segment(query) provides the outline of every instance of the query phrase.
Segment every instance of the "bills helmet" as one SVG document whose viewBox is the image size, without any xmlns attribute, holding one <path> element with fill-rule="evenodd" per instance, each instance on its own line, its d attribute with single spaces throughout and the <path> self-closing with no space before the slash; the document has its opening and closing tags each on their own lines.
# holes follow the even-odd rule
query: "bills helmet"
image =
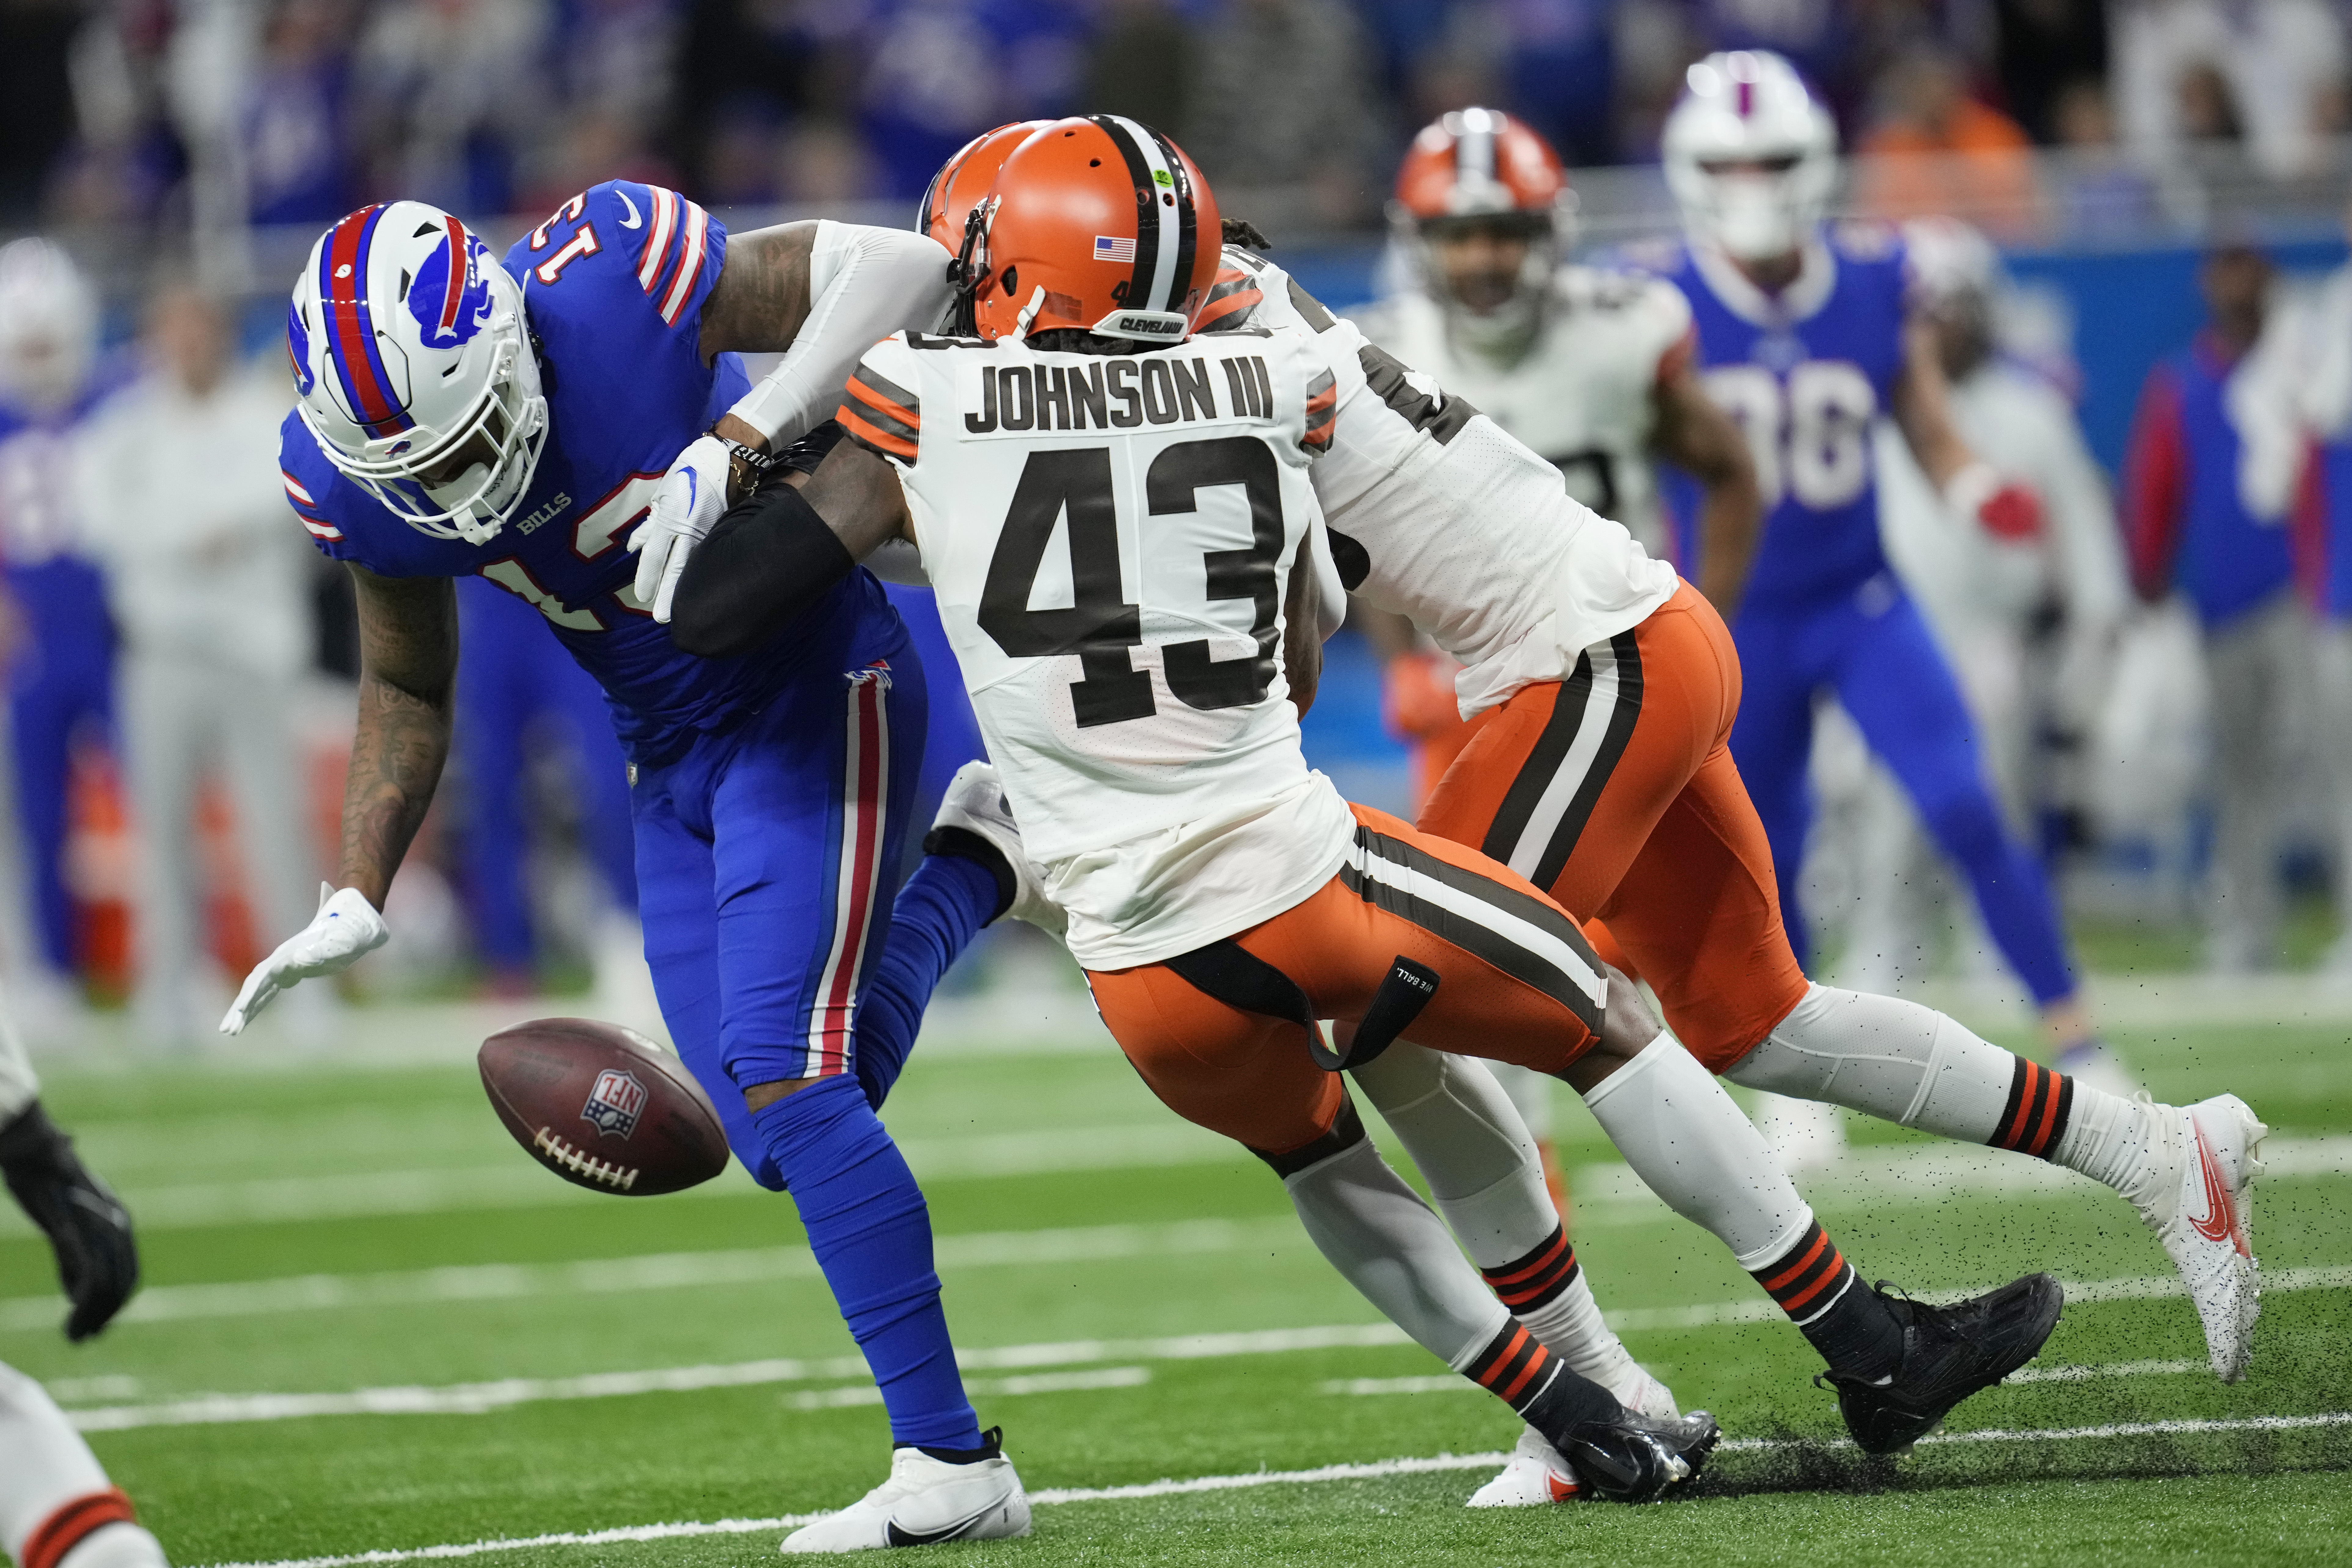
<svg viewBox="0 0 2352 1568">
<path fill-rule="evenodd" d="M 1667 118 L 1663 134 L 1664 163 L 1668 183 L 1692 237 L 1740 259 L 1762 260 L 1802 247 L 1826 210 L 1838 179 L 1836 132 L 1832 119 L 1785 58 L 1769 52 L 1740 50 L 1713 54 L 1688 68 L 1685 91 Z"/>
<path fill-rule="evenodd" d="M 1181 342 L 1192 332 L 1214 278 L 1221 254 L 1222 225 L 1213 196 L 1197 166 L 1168 137 L 1123 116 L 1100 115 L 1055 121 L 1022 140 L 1006 159 L 981 211 L 973 268 L 966 284 L 977 333 L 992 340 L 1072 329 L 1105 337 L 1162 344 Z"/>
<path fill-rule="evenodd" d="M 1574 203 L 1562 161 L 1541 135 L 1508 115 L 1481 107 L 1446 113 L 1416 134 L 1401 168 L 1389 214 L 1397 237 L 1428 290 L 1473 339 L 1517 337 L 1533 329 L 1551 279 L 1571 240 Z M 1526 240 L 1527 249 L 1517 285 L 1500 307 L 1475 310 L 1458 297 L 1432 247 L 1451 237 L 1478 230 Z"/>
<path fill-rule="evenodd" d="M 330 462 L 397 516 L 428 536 L 480 544 L 496 536 L 529 489 L 548 434 L 548 414 L 519 287 L 476 235 L 452 216 L 425 203 L 402 201 L 364 207 L 342 219 L 318 240 L 292 293 L 287 343 L 300 416 Z"/>
<path fill-rule="evenodd" d="M 0 398 L 34 410 L 49 411 L 69 403 L 82 391 L 96 360 L 100 321 L 97 299 L 65 250 L 51 242 L 37 237 L 17 240 L 0 247 Z"/>
</svg>

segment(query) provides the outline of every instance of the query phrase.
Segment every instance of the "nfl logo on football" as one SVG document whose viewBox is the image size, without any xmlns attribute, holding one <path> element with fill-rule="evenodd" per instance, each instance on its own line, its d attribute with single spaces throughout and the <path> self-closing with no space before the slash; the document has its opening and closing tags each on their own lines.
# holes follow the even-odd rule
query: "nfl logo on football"
<svg viewBox="0 0 2352 1568">
<path fill-rule="evenodd" d="M 647 1090 L 635 1076 L 625 1071 L 609 1068 L 600 1072 L 582 1112 L 582 1118 L 593 1125 L 601 1134 L 628 1138 L 633 1132 L 647 1100 Z"/>
</svg>

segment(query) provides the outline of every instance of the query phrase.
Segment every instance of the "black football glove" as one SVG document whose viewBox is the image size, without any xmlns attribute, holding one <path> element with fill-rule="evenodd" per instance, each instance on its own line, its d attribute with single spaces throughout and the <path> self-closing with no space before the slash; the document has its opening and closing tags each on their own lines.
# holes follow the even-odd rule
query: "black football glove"
<svg viewBox="0 0 2352 1568">
<path fill-rule="evenodd" d="M 129 1300 L 138 1282 L 138 1259 L 129 1215 L 114 1194 L 82 1164 L 73 1151 L 71 1140 L 53 1124 L 37 1100 L 0 1128 L 0 1173 L 12 1194 L 47 1237 L 56 1253 L 62 1287 L 72 1305 L 64 1328 L 68 1340 L 79 1342 L 100 1332 Z"/>
</svg>

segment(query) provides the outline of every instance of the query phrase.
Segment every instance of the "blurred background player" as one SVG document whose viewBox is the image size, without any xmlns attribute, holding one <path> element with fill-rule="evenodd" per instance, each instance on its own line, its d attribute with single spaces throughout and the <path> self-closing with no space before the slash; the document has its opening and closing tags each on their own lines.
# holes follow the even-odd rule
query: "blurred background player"
<svg viewBox="0 0 2352 1568">
<path fill-rule="evenodd" d="M 100 330 L 99 302 L 62 247 L 33 237 L 0 247 L 0 573 L 7 589 L 5 654 L 10 691 L 13 816 L 0 829 L 0 862 L 22 858 L 23 872 L 0 891 L 0 948 L 22 1016 L 38 1036 L 62 1025 L 76 1008 L 70 981 L 80 957 L 67 863 L 74 751 L 78 743 L 110 738 L 114 636 L 98 569 L 84 554 L 72 490 L 70 436 L 94 399 Z M 23 940 L 27 917 L 34 941 Z"/>
<path fill-rule="evenodd" d="M 2253 247 L 2229 244 L 2208 254 L 2198 276 L 2209 319 L 2189 345 L 2158 362 L 2143 386 L 2125 468 L 2122 517 L 2135 588 L 2151 605 L 2177 597 L 2189 605 L 2200 629 L 2211 715 L 2213 842 L 2206 897 L 2206 966 L 2220 973 L 2240 973 L 2277 967 L 2284 902 L 2277 867 L 2296 723 L 2308 699 L 2312 671 L 2309 622 L 2294 592 L 2294 554 L 2288 524 L 2297 476 L 2273 454 L 2301 455 L 2301 437 L 2266 388 L 2255 352 L 2263 339 L 2274 273 L 2269 259 Z"/>
<path fill-rule="evenodd" d="M 1696 569 L 1699 586 L 1727 616 L 1735 609 L 1760 513 L 1752 467 L 1736 427 L 1710 400 L 1692 368 L 1690 308 L 1672 283 L 1638 274 L 1566 263 L 1572 210 L 1566 173 L 1555 151 L 1528 127 L 1498 111 L 1474 108 L 1448 114 L 1420 131 L 1400 171 L 1391 214 L 1408 284 L 1356 318 L 1365 336 L 1480 412 L 1559 469 L 1570 497 L 1625 527 L 1654 555 L 1664 548 L 1654 459 L 1673 461 L 1702 484 L 1706 557 Z M 1353 617 L 1384 658 L 1388 721 L 1414 743 L 1412 810 L 1416 813 L 1484 719 L 1462 720 L 1452 681 L 1459 667 L 1400 616 L 1360 603 Z M 1505 1063 L 1489 1064 L 1537 1139 L 1554 1200 L 1565 1205 L 1565 1186 L 1552 1138 L 1550 1079 Z"/>
<path fill-rule="evenodd" d="M 220 302 L 192 287 L 169 286 L 152 298 L 144 323 L 145 374 L 100 406 L 78 436 L 76 500 L 121 640 L 121 737 L 138 835 L 138 1012 L 144 1034 L 159 1044 L 191 1044 L 208 1029 L 225 994 L 205 956 L 204 882 L 196 823 L 199 789 L 217 777 L 233 803 L 247 905 L 265 931 L 298 928 L 314 902 L 317 872 L 291 721 L 299 678 L 311 661 L 313 636 L 305 551 L 284 520 L 291 479 L 273 461 L 276 428 L 285 414 L 285 385 L 276 366 L 241 361 Z M 289 1017 L 315 1023 L 332 993 L 316 987 Z"/>
<path fill-rule="evenodd" d="M 643 960 L 626 767 L 602 689 L 545 628 L 545 617 L 528 602 L 485 580 L 468 577 L 457 584 L 461 648 L 453 754 L 465 777 L 465 817 L 458 837 L 462 879 L 477 949 L 495 994 L 522 996 L 541 990 L 548 932 L 531 872 L 551 820 L 568 820 L 594 884 L 572 934 L 585 941 L 600 1016 L 643 1030 L 657 1026 L 658 1014 Z M 534 808 L 551 784 L 566 795 L 554 813 Z"/>
<path fill-rule="evenodd" d="M 21 1568 L 161 1568 L 165 1559 L 153 1537 L 136 1524 L 130 1500 L 111 1484 L 87 1445 L 37 1381 L 0 1363 L 0 1545 Z M 54 1247 L 69 1311 L 64 1331 L 78 1342 L 100 1331 L 127 1301 L 137 1282 L 138 1262 L 128 1215 L 110 1191 L 81 1164 L 67 1137 L 49 1121 L 38 1100 L 38 1082 L 10 1023 L 0 1014 L 0 1178 Z"/>
<path fill-rule="evenodd" d="M 2001 352 L 1997 332 L 2003 281 L 1999 254 L 1980 232 L 1953 218 L 1921 218 L 1903 226 L 1921 315 L 1932 327 L 1956 430 L 1973 450 L 2000 453 L 2005 468 L 2041 498 L 2044 528 L 2037 537 L 2012 540 L 1957 521 L 1922 474 L 1907 443 L 1884 424 L 1875 432 L 1881 530 L 1890 559 L 1929 624 L 1977 723 L 1988 771 L 2016 837 L 2032 845 L 2079 800 L 2080 776 L 2070 769 L 2104 700 L 2114 646 L 2132 602 L 2112 500 L 2067 399 L 2044 374 Z M 1894 993 L 1927 973 L 1934 944 L 1932 920 L 1953 889 L 1894 780 L 1874 768 L 1864 820 L 1843 976 L 1857 989 Z M 2112 1062 L 2094 1057 L 2071 1069 L 2112 1092 L 2131 1092 Z M 1995 961 L 1975 927 L 1962 960 L 1981 975 Z"/>
<path fill-rule="evenodd" d="M 1688 237 L 1669 269 L 1695 309 L 1698 358 L 1708 391 L 1745 430 L 1768 513 L 1754 567 L 1733 625 L 1747 681 L 1731 749 L 1771 843 L 1787 932 L 1802 963 L 1811 944 L 1798 887 L 1811 812 L 1807 778 L 1819 699 L 1834 695 L 1908 794 L 1931 836 L 1967 878 L 1990 932 L 2039 1008 L 2045 1038 L 2066 1071 L 2103 1059 L 2077 987 L 2056 908 L 2038 860 L 2010 832 L 1985 772 L 1970 716 L 1926 624 L 1888 563 L 1880 540 L 1871 435 L 1882 413 L 1891 416 L 1956 524 L 2025 540 L 2042 530 L 2039 500 L 1974 452 L 1952 425 L 1934 332 L 1914 311 L 1909 267 L 1898 236 L 1879 226 L 1822 225 L 1838 174 L 1835 124 L 1785 59 L 1765 51 L 1732 51 L 1696 63 L 1664 129 L 1664 167 Z M 1785 1152 L 1834 1145 L 1843 1130 L 1834 1115 L 1773 1106 L 1774 1136 Z"/>
</svg>

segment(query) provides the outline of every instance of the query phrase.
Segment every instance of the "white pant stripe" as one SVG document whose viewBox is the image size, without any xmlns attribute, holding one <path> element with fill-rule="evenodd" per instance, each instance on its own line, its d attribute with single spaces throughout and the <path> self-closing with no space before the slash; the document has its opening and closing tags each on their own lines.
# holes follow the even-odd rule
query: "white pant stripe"
<svg viewBox="0 0 2352 1568">
<path fill-rule="evenodd" d="M 1591 663 L 1592 677 L 1573 742 L 1537 804 L 1507 859 L 1507 866 L 1518 875 L 1533 879 L 1557 832 L 1585 781 L 1607 737 L 1620 689 L 1618 657 L 1611 644 L 1603 641 L 1590 647 L 1584 655 Z"/>
<path fill-rule="evenodd" d="M 1556 970 L 1587 995 L 1596 1008 L 1606 1006 L 1606 982 L 1570 944 L 1507 910 L 1441 880 L 1360 847 L 1355 851 L 1357 869 L 1369 879 L 1389 886 L 1412 898 L 1476 923 Z"/>
</svg>

